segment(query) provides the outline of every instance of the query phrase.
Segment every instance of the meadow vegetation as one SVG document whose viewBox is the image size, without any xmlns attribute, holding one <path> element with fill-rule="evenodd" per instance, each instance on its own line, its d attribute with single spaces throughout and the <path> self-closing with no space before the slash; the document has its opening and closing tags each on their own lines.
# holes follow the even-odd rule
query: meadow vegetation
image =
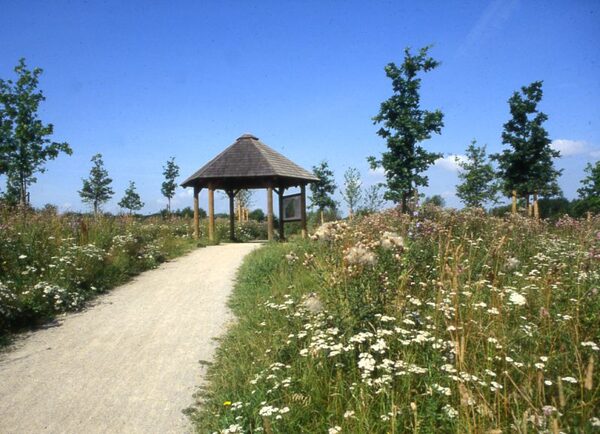
<svg viewBox="0 0 600 434">
<path fill-rule="evenodd" d="M 600 350 L 600 218 L 578 220 L 566 217 L 554 222 L 530 219 L 517 215 L 502 219 L 474 210 L 456 211 L 427 206 L 411 217 L 394 210 L 355 219 L 353 223 L 335 222 L 325 224 L 309 239 L 269 245 L 251 254 L 242 266 L 230 305 L 238 318 L 221 342 L 214 364 L 209 369 L 209 383 L 198 395 L 199 407 L 191 413 L 199 432 L 302 433 L 475 432 L 479 433 L 524 432 L 591 432 L 600 429 L 600 377 L 596 366 Z"/>
<path fill-rule="evenodd" d="M 97 216 L 73 214 L 58 215 L 51 206 L 44 211 L 31 211 L 17 212 L 13 209 L 0 207 L 0 335 L 5 340 L 9 332 L 41 324 L 63 312 L 81 309 L 87 300 L 129 279 L 142 271 L 153 268 L 165 261 L 185 253 L 195 247 L 208 244 L 206 222 L 201 227 L 201 240 L 193 240 L 192 220 L 188 218 L 171 217 Z M 262 237 L 266 238 L 266 228 L 256 222 L 248 222 L 237 226 L 236 233 L 239 240 L 245 241 Z M 217 241 L 228 236 L 228 222 L 224 219 L 217 219 Z"/>
</svg>

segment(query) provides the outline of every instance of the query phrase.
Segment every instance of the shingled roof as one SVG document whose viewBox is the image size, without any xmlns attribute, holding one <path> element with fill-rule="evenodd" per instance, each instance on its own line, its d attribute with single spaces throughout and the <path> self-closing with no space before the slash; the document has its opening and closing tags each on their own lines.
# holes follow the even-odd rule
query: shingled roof
<svg viewBox="0 0 600 434">
<path fill-rule="evenodd" d="M 210 187 L 217 189 L 240 189 L 274 187 L 287 187 L 300 185 L 318 181 L 318 178 L 263 143 L 256 137 L 250 134 L 243 134 L 231 145 L 192 175 L 181 184 L 184 187 L 197 186 L 201 188 Z"/>
</svg>

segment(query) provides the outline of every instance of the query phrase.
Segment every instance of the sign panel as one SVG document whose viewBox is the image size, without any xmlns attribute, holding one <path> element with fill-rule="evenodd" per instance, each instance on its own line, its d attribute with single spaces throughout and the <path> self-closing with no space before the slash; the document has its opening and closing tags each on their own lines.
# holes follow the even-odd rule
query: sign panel
<svg viewBox="0 0 600 434">
<path fill-rule="evenodd" d="M 283 222 L 296 221 L 301 221 L 301 194 L 294 194 L 294 195 L 283 196 Z"/>
</svg>

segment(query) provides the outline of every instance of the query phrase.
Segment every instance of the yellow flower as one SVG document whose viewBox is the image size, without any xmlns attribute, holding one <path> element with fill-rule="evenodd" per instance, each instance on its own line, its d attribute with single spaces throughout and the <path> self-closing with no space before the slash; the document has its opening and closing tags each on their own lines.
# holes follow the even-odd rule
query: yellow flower
<svg viewBox="0 0 600 434">
<path fill-rule="evenodd" d="M 233 403 L 230 401 L 226 401 L 222 404 L 225 406 L 229 406 Z"/>
</svg>

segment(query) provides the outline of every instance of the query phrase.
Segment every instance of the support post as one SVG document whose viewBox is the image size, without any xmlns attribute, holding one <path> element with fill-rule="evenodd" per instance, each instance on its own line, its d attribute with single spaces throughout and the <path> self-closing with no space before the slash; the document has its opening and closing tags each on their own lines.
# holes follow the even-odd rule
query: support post
<svg viewBox="0 0 600 434">
<path fill-rule="evenodd" d="M 273 218 L 273 190 L 270 186 L 267 190 L 267 228 L 268 240 L 271 241 L 273 240 L 274 231 Z"/>
<path fill-rule="evenodd" d="M 199 195 L 200 189 L 198 186 L 194 186 L 193 200 L 194 206 L 194 237 L 195 239 L 199 239 Z"/>
<path fill-rule="evenodd" d="M 227 193 L 229 197 L 229 209 L 230 239 L 231 241 L 235 241 L 235 225 L 234 204 L 234 195 L 233 191 L 227 191 Z"/>
<path fill-rule="evenodd" d="M 533 214 L 535 219 L 539 219 L 540 218 L 538 200 L 538 196 L 537 192 L 534 193 L 533 204 Z"/>
<path fill-rule="evenodd" d="M 517 210 L 517 194 L 516 190 L 512 190 L 512 213 L 513 215 L 516 214 Z"/>
<path fill-rule="evenodd" d="M 278 191 L 278 195 L 279 215 L 279 233 L 280 241 L 284 241 L 285 239 L 284 226 L 283 213 L 284 215 L 283 200 L 284 188 L 280 187 Z"/>
<path fill-rule="evenodd" d="M 301 185 L 301 198 L 300 202 L 301 210 L 301 228 L 302 238 L 306 238 L 307 236 L 307 227 L 306 204 L 306 185 L 302 184 L 304 185 Z"/>
<path fill-rule="evenodd" d="M 214 241 L 215 218 L 214 217 L 214 189 L 211 187 L 209 187 L 208 192 L 208 198 L 209 204 L 208 208 L 209 214 L 209 223 L 208 227 L 209 239 L 210 241 Z"/>
</svg>

